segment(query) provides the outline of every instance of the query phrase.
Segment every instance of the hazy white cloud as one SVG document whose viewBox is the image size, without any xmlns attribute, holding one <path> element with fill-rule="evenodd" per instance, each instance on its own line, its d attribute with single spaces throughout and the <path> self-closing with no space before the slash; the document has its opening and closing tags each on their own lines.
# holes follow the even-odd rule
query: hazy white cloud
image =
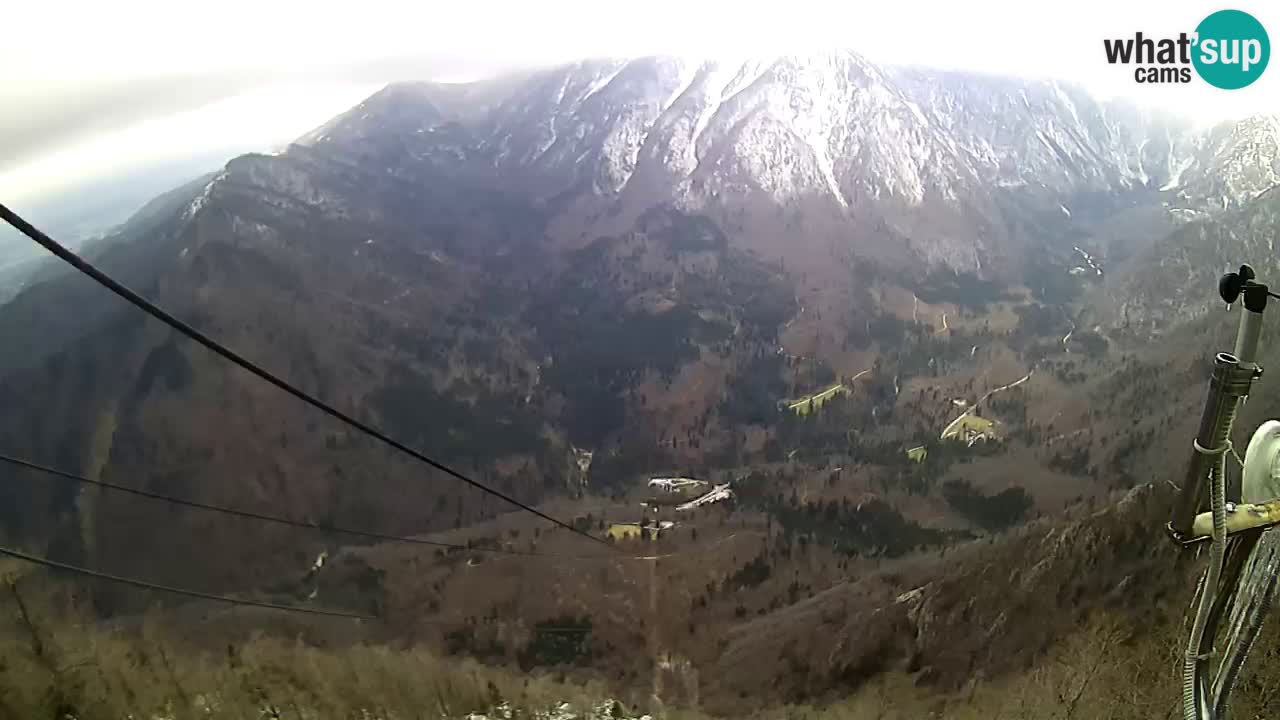
<svg viewBox="0 0 1280 720">
<path fill-rule="evenodd" d="M 1187 32 L 1219 5 L 1186 1 L 1045 3 L 1008 0 L 927 3 L 899 0 L 863 2 L 680 0 L 538 0 L 399 3 L 382 0 L 335 3 L 294 0 L 228 0 L 211 6 L 146 0 L 91 3 L 49 0 L 6 8 L 7 38 L 0 50 L 0 194 L 27 193 L 86 174 L 190 151 L 253 141 L 271 144 L 305 131 L 359 99 L 350 95 L 390 80 L 415 78 L 464 79 L 514 67 L 549 64 L 588 56 L 765 54 L 847 46 L 879 61 L 1068 80 L 1104 96 L 1129 96 L 1140 104 L 1176 111 L 1204 121 L 1280 109 L 1280 70 L 1271 70 L 1249 89 L 1227 92 L 1204 86 L 1144 86 L 1133 83 L 1131 70 L 1105 64 L 1102 38 Z M 1280 11 L 1258 2 L 1237 4 L 1280 33 Z"/>
<path fill-rule="evenodd" d="M 71 183 L 97 179 L 112 174 L 224 150 L 228 156 L 253 149 L 267 150 L 290 141 L 319 124 L 324 119 L 354 105 L 378 88 L 370 84 L 271 85 L 181 111 L 152 117 L 141 117 L 119 129 L 74 136 L 75 140 L 55 146 L 32 162 L 18 165 L 0 174 L 0 196 L 20 200 L 38 196 Z"/>
</svg>

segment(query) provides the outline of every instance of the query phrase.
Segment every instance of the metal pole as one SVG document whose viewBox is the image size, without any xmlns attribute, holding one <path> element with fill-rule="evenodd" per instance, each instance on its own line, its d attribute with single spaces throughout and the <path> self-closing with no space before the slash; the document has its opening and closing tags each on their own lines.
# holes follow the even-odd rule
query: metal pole
<svg viewBox="0 0 1280 720">
<path fill-rule="evenodd" d="M 1224 562 L 1228 547 L 1224 529 L 1228 500 L 1239 501 L 1239 490 L 1227 493 L 1225 455 L 1229 448 L 1231 430 L 1240 399 L 1248 395 L 1253 379 L 1261 373 L 1255 362 L 1263 312 L 1268 298 L 1267 286 L 1252 282 L 1252 269 L 1242 266 L 1240 275 L 1226 276 L 1220 284 L 1220 292 L 1229 303 L 1243 294 L 1244 305 L 1233 353 L 1216 354 L 1206 400 L 1187 473 L 1168 527 L 1173 537 L 1184 542 L 1190 539 L 1194 518 L 1209 491 L 1213 493 L 1211 505 L 1214 519 L 1210 564 L 1200 582 L 1195 623 L 1183 666 L 1184 716 L 1188 720 L 1214 720 L 1217 708 L 1225 708 L 1232 678 L 1220 678 L 1217 696 L 1210 680 L 1217 626 L 1232 603 L 1245 557 L 1251 555 L 1251 544 L 1231 543 L 1231 562 Z"/>
<path fill-rule="evenodd" d="M 1233 354 L 1219 353 L 1216 357 L 1196 441 L 1202 449 L 1218 448 L 1228 441 L 1240 398 L 1248 394 L 1253 380 L 1259 371 L 1255 361 L 1262 327 L 1262 318 L 1267 299 L 1266 285 L 1250 283 L 1243 291 L 1244 302 Z M 1213 463 L 1213 457 L 1194 450 L 1169 527 L 1176 539 L 1190 538 L 1192 524 L 1206 497 L 1208 475 Z M 1239 502 L 1239 492 L 1228 492 L 1228 501 Z"/>
<path fill-rule="evenodd" d="M 1239 360 L 1230 353 L 1219 353 L 1216 357 L 1199 429 L 1195 441 L 1201 448 L 1207 450 L 1221 447 L 1228 440 L 1239 397 L 1246 393 L 1253 376 L 1253 369 L 1242 370 Z M 1190 538 L 1195 516 L 1202 506 L 1208 490 L 1208 477 L 1216 458 L 1194 449 L 1169 527 L 1177 539 Z"/>
<path fill-rule="evenodd" d="M 1256 367 L 1255 360 L 1261 331 L 1263 314 L 1261 310 L 1256 311 L 1248 307 L 1250 300 L 1248 296 L 1250 289 L 1246 291 L 1246 305 L 1240 321 L 1235 348 L 1233 353 L 1242 365 L 1246 365 L 1251 369 Z M 1265 308 L 1265 299 L 1261 302 Z M 1265 286 L 1256 286 L 1264 289 L 1265 294 Z"/>
</svg>

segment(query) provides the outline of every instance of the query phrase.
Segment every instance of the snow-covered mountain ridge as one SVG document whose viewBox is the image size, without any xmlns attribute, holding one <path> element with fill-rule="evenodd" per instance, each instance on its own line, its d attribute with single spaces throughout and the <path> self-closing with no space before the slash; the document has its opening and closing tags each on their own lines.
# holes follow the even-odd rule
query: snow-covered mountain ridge
<svg viewBox="0 0 1280 720">
<path fill-rule="evenodd" d="M 388 173 L 413 177 L 423 168 L 490 180 L 567 206 L 571 198 L 588 197 L 621 204 L 633 217 L 654 204 L 669 203 L 729 220 L 745 208 L 776 207 L 781 214 L 802 212 L 815 224 L 856 239 L 870 226 L 907 242 L 914 256 L 961 271 L 981 270 L 985 260 L 1018 252 L 1003 228 L 996 196 L 1012 194 L 1041 198 L 1048 208 L 1082 195 L 1164 191 L 1171 207 L 1195 213 L 1238 206 L 1275 184 L 1280 175 L 1275 118 L 1257 118 L 1198 134 L 1181 121 L 1118 102 L 1101 102 L 1079 88 L 1065 83 L 876 65 L 851 51 L 724 61 L 702 61 L 670 57 L 589 60 L 521 76 L 464 86 L 418 83 L 392 85 L 299 142 L 386 163 Z"/>
</svg>

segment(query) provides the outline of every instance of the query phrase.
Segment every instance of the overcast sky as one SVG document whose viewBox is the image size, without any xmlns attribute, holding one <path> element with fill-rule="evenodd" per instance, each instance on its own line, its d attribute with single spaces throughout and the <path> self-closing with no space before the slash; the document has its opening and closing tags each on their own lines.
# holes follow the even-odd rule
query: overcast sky
<svg viewBox="0 0 1280 720">
<path fill-rule="evenodd" d="M 239 0 L 194 4 L 162 0 L 116 0 L 98 3 L 45 0 L 6 7 L 6 36 L 0 52 L 0 198 L 12 202 L 132 167 L 227 148 L 229 153 L 284 143 L 354 104 L 385 82 L 401 79 L 465 80 L 511 68 L 546 65 L 590 56 L 764 54 L 846 46 L 878 61 L 1060 79 L 1080 83 L 1102 97 L 1129 96 L 1139 103 L 1180 112 L 1203 122 L 1280 109 L 1280 69 L 1271 69 L 1250 88 L 1220 91 L 1197 81 L 1191 86 L 1143 86 L 1133 83 L 1132 70 L 1105 64 L 1102 38 L 1130 36 L 1139 29 L 1154 37 L 1189 32 L 1209 13 L 1227 6 L 1249 11 L 1274 33 L 1280 33 L 1280 10 L 1261 3 L 1079 1 L 1046 3 L 1021 0 L 922 3 L 898 0 L 868 2 L 641 0 L 454 0 L 450 2 Z"/>
</svg>

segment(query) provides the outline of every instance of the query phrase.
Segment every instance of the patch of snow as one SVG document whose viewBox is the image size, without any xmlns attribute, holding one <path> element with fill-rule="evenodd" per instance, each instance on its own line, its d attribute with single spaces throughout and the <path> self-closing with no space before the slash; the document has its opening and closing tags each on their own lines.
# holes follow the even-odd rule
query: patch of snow
<svg viewBox="0 0 1280 720">
<path fill-rule="evenodd" d="M 532 159 L 536 160 L 542 157 L 550 148 L 554 146 L 558 139 L 558 135 L 555 128 L 555 118 L 553 117 L 548 119 L 546 126 L 547 135 L 535 148 L 531 155 Z"/>
<path fill-rule="evenodd" d="M 695 171 L 699 164 L 700 160 L 697 150 L 699 139 L 716 113 L 720 110 L 724 100 L 724 95 L 733 76 L 719 67 L 708 72 L 705 84 L 707 93 L 703 104 L 696 117 L 688 146 L 688 168 Z"/>
<path fill-rule="evenodd" d="M 617 68 L 606 74 L 599 77 L 591 84 L 579 103 L 584 102 L 600 91 L 606 88 L 622 71 L 627 65 L 627 63 L 620 63 Z"/>
<path fill-rule="evenodd" d="M 764 74 L 771 64 L 758 60 L 745 61 L 739 66 L 737 74 L 733 78 L 725 87 L 723 91 L 726 95 L 722 99 L 727 102 L 738 94 L 751 86 Z"/>
<path fill-rule="evenodd" d="M 814 153 L 818 168 L 829 191 L 842 207 L 847 208 L 848 204 L 840 190 L 834 175 L 834 167 L 831 158 L 824 148 L 819 145 L 819 138 L 809 136 L 804 139 Z"/>
<path fill-rule="evenodd" d="M 663 103 L 661 107 L 660 113 L 665 113 L 681 97 L 687 92 L 697 78 L 699 69 L 696 65 L 691 64 L 681 69 L 680 80 L 676 87 Z"/>
<path fill-rule="evenodd" d="M 1171 171 L 1170 178 L 1164 185 L 1159 188 L 1162 191 L 1172 190 L 1180 186 L 1182 175 L 1194 164 L 1194 159 L 1189 156 L 1181 161 L 1178 166 Z"/>
<path fill-rule="evenodd" d="M 1053 146 L 1045 135 L 1042 130 L 1037 130 L 1036 135 L 1042 144 L 1056 157 L 1056 151 Z"/>
<path fill-rule="evenodd" d="M 922 596 L 926 587 L 922 586 L 902 593 L 896 597 L 895 604 L 900 604 L 917 600 Z"/>
<path fill-rule="evenodd" d="M 649 126 L 641 117 L 631 117 L 627 122 L 618 124 L 602 143 L 602 154 L 605 161 L 604 174 L 608 185 L 605 189 L 609 192 L 616 192 L 623 187 L 634 171 L 637 164 L 639 152 L 648 134 Z M 596 178 L 596 190 L 600 190 L 599 184 L 600 178 Z"/>
<path fill-rule="evenodd" d="M 919 121 L 924 125 L 930 124 L 919 106 L 914 102 L 908 100 L 905 101 L 907 106 Z"/>
<path fill-rule="evenodd" d="M 201 192 L 191 203 L 184 212 L 182 216 L 183 220 L 189 220 L 194 217 L 207 202 L 216 183 L 226 177 L 225 171 L 220 173 L 208 182 Z"/>
<path fill-rule="evenodd" d="M 1080 117 L 1074 104 L 1061 89 L 1062 88 L 1055 81 L 1052 86 L 1054 93 L 1057 98 L 1066 108 L 1072 117 L 1074 122 L 1077 127 L 1082 127 Z"/>
<path fill-rule="evenodd" d="M 563 76 L 560 86 L 557 91 L 556 97 L 554 103 L 556 107 L 559 107 L 563 102 L 572 74 L 566 72 Z"/>
<path fill-rule="evenodd" d="M 709 504 L 732 498 L 734 494 L 728 483 L 718 485 L 712 490 L 699 498 L 675 507 L 675 511 L 686 511 L 698 507 L 702 505 Z"/>
<path fill-rule="evenodd" d="M 687 477 L 665 478 L 654 477 L 648 481 L 648 487 L 661 489 L 667 491 L 674 491 L 680 488 L 701 486 L 707 484 L 703 481 Z"/>
</svg>

